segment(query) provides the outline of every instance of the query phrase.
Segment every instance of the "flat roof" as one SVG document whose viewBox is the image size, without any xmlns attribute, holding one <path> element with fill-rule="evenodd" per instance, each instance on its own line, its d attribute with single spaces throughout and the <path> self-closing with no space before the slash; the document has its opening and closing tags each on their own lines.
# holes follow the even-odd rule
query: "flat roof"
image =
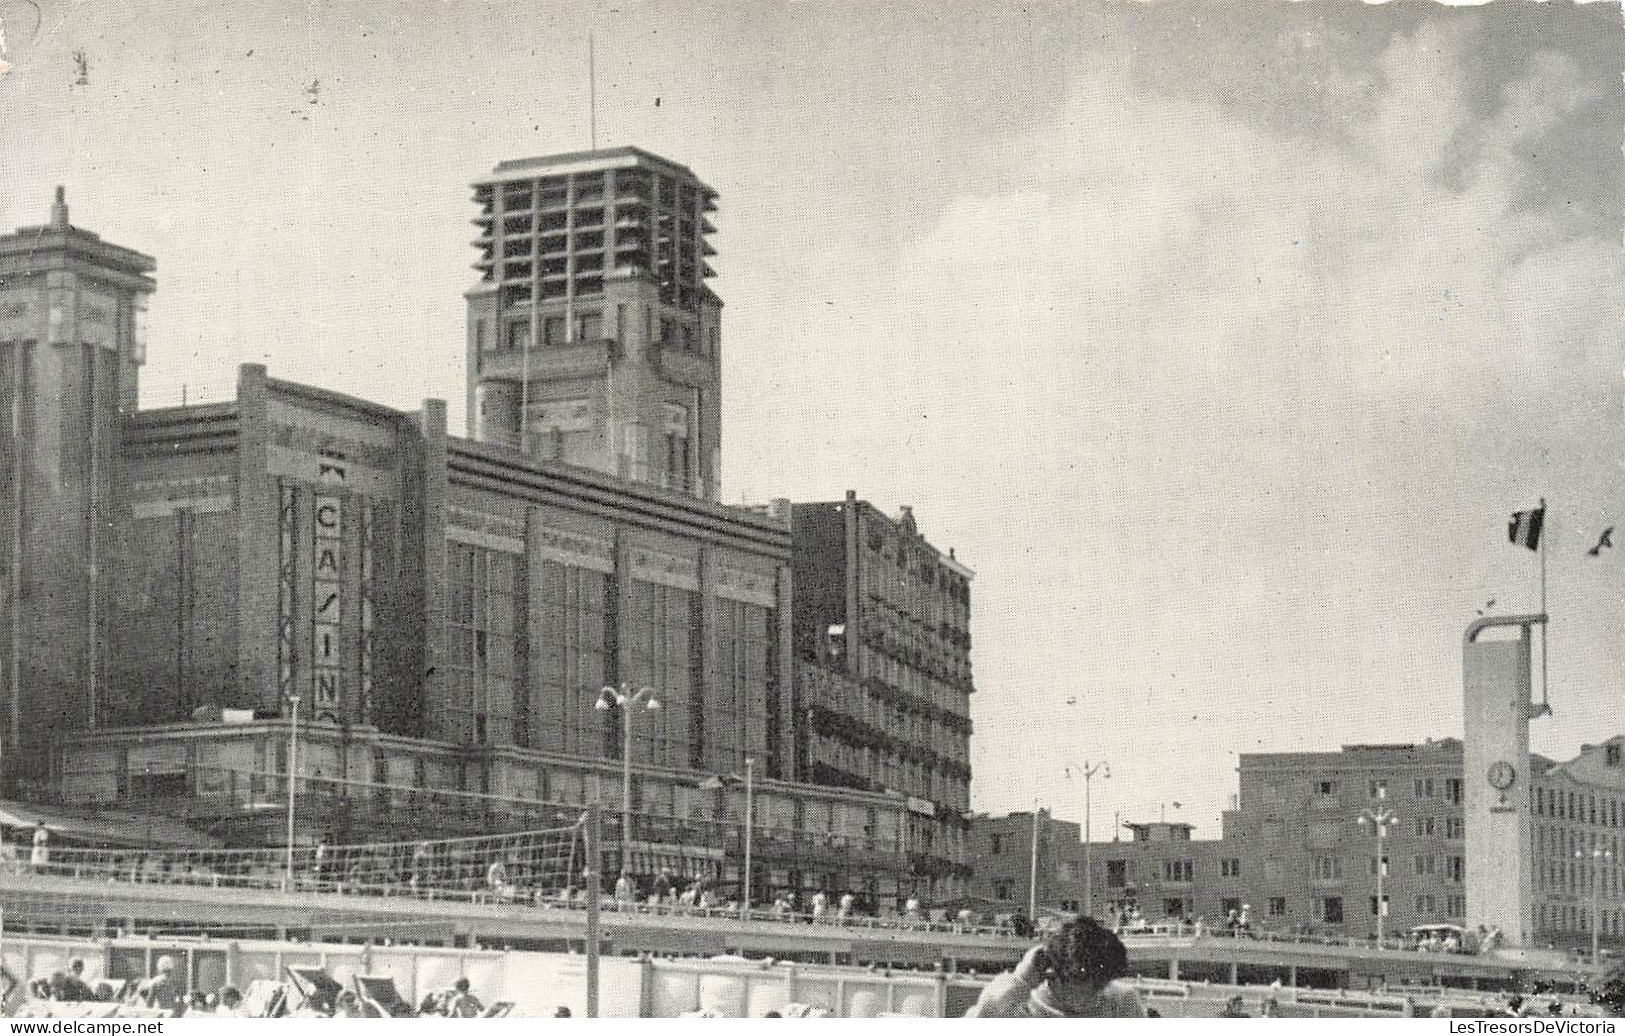
<svg viewBox="0 0 1625 1036">
<path fill-rule="evenodd" d="M 691 181 L 710 197 L 717 197 L 717 192 L 701 181 L 694 172 L 684 165 L 632 146 L 572 152 L 499 161 L 489 176 L 474 181 L 474 187 L 532 179 L 544 176 L 643 166 L 657 169 Z"/>
</svg>

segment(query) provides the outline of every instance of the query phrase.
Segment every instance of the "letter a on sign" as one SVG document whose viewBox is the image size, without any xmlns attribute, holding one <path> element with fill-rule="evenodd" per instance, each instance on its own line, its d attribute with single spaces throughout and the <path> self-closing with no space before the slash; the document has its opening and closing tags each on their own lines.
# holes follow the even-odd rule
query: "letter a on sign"
<svg viewBox="0 0 1625 1036">
<path fill-rule="evenodd" d="M 334 547 L 325 545 L 318 546 L 315 568 L 317 577 L 337 579 L 340 573 L 337 552 Z"/>
</svg>

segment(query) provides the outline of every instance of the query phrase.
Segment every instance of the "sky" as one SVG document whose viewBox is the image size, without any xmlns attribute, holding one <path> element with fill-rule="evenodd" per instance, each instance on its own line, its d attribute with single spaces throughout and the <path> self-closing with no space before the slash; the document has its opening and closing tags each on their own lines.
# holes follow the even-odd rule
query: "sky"
<svg viewBox="0 0 1625 1036">
<path fill-rule="evenodd" d="M 463 427 L 464 291 L 474 283 L 470 183 L 502 159 L 589 147 L 588 33 L 595 39 L 598 145 L 636 145 L 686 164 L 721 193 L 713 287 L 723 299 L 725 499 L 839 499 L 848 488 L 888 511 L 911 504 L 926 536 L 973 567 L 973 807 L 996 812 L 1042 806 L 1081 820 L 1084 789 L 1063 776 L 1068 763 L 1109 762 L 1113 779 L 1094 784 L 1092 830 L 1166 814 L 1213 836 L 1235 785 L 1236 754 L 1461 736 L 1461 631 L 1478 613 L 1535 610 L 1539 565 L 1504 532 L 1509 512 L 1549 500 L 1550 693 L 1555 715 L 1535 724 L 1535 749 L 1557 758 L 1625 729 L 1625 553 L 1585 554 L 1605 525 L 1625 525 L 1621 23 L 1619 6 L 1119 3 L 320 3 L 0 1 L 0 228 L 43 223 L 54 184 L 65 185 L 74 223 L 158 258 L 143 395 L 148 406 L 229 395 L 238 363 L 407 409 L 440 397 Z"/>
</svg>

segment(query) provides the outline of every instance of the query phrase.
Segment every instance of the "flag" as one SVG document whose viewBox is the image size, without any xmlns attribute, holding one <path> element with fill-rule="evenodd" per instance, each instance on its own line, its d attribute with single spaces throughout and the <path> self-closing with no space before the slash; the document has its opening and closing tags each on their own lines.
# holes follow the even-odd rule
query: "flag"
<svg viewBox="0 0 1625 1036">
<path fill-rule="evenodd" d="M 1528 511 L 1513 512 L 1508 529 L 1510 542 L 1526 547 L 1531 550 L 1538 550 L 1544 517 L 1544 506 Z"/>
</svg>

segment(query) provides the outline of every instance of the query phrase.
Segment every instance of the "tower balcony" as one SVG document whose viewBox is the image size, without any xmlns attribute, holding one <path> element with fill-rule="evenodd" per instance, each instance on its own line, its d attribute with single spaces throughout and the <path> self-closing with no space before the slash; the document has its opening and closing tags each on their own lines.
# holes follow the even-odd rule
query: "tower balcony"
<svg viewBox="0 0 1625 1036">
<path fill-rule="evenodd" d="M 718 375 L 714 362 L 701 354 L 682 350 L 676 343 L 653 342 L 649 345 L 647 353 L 650 364 L 659 374 L 669 381 L 691 388 L 706 388 L 715 384 Z"/>
<path fill-rule="evenodd" d="M 580 340 L 562 345 L 537 345 L 529 350 L 528 372 L 532 383 L 558 379 L 600 375 L 606 371 L 619 346 L 613 339 L 596 338 Z M 525 349 L 504 349 L 482 354 L 479 381 L 520 381 L 526 374 Z"/>
</svg>

